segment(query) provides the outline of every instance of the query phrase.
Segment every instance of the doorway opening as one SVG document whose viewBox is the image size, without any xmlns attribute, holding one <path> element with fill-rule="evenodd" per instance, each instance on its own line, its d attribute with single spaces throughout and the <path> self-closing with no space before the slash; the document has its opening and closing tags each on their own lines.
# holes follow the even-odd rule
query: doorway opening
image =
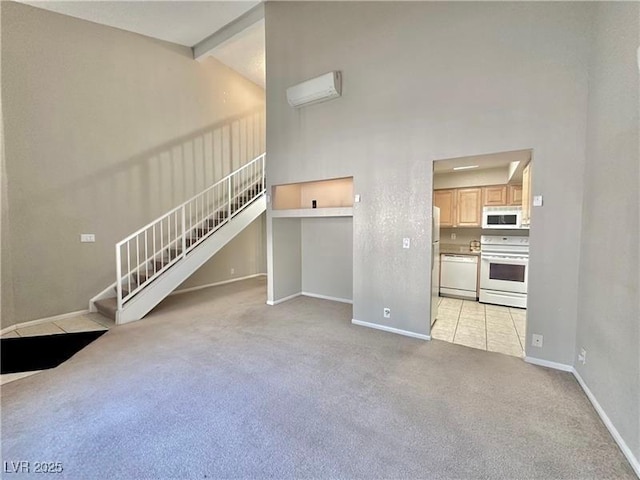
<svg viewBox="0 0 640 480">
<path fill-rule="evenodd" d="M 531 194 L 532 149 L 437 160 L 433 164 L 433 234 L 431 338 L 474 348 L 520 357 L 524 357 L 526 344 L 526 320 Z"/>
</svg>

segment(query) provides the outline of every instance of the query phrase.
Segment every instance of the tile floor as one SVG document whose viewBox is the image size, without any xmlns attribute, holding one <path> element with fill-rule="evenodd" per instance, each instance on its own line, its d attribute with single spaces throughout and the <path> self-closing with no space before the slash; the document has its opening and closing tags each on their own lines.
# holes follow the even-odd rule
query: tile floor
<svg viewBox="0 0 640 480">
<path fill-rule="evenodd" d="M 526 313 L 525 309 L 514 308 L 485 304 L 474 301 L 444 297 L 440 297 L 438 317 L 432 328 L 432 338 L 470 347 L 520 357 L 524 356 Z"/>
<path fill-rule="evenodd" d="M 13 330 L 2 334 L 0 338 L 13 338 L 56 334 L 73 333 L 89 331 L 107 330 L 115 325 L 113 321 L 102 316 L 96 313 L 89 313 L 55 321 L 24 327 Z M 5 374 L 0 375 L 0 385 L 40 372 L 38 371 L 31 371 L 29 372 L 24 372 Z"/>
</svg>

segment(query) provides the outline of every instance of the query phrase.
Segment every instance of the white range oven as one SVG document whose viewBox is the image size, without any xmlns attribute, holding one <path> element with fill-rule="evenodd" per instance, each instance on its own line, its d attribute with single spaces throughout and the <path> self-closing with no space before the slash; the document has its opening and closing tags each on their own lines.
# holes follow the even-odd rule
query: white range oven
<svg viewBox="0 0 640 480">
<path fill-rule="evenodd" d="M 527 304 L 527 293 L 529 246 L 529 238 L 525 236 L 500 236 L 482 235 L 481 240 L 480 293 L 479 302 L 515 307 L 526 308 Z"/>
</svg>

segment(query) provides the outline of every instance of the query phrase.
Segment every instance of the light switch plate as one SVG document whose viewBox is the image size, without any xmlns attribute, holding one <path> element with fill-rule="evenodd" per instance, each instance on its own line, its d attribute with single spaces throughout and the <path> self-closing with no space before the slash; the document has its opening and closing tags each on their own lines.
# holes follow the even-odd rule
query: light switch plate
<svg viewBox="0 0 640 480">
<path fill-rule="evenodd" d="M 403 238 L 403 248 L 405 249 L 409 249 L 410 247 L 410 238 Z"/>
<path fill-rule="evenodd" d="M 361 201 L 361 197 L 360 194 L 356 194 L 354 199 L 355 203 L 359 203 Z"/>
<path fill-rule="evenodd" d="M 91 243 L 95 242 L 95 234 L 81 234 L 80 237 L 80 241 L 83 243 Z"/>
<path fill-rule="evenodd" d="M 537 195 L 533 196 L 533 206 L 538 207 L 544 206 L 543 205 L 543 196 L 541 195 Z"/>
</svg>

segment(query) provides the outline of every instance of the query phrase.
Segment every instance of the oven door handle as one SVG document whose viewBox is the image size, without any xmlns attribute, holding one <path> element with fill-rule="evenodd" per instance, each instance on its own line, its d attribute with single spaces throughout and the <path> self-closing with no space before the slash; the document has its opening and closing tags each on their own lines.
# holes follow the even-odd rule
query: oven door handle
<svg viewBox="0 0 640 480">
<path fill-rule="evenodd" d="M 529 259 L 520 257 L 510 257 L 488 256 L 481 256 L 481 260 L 493 261 L 505 263 L 515 263 L 527 265 Z"/>
</svg>

